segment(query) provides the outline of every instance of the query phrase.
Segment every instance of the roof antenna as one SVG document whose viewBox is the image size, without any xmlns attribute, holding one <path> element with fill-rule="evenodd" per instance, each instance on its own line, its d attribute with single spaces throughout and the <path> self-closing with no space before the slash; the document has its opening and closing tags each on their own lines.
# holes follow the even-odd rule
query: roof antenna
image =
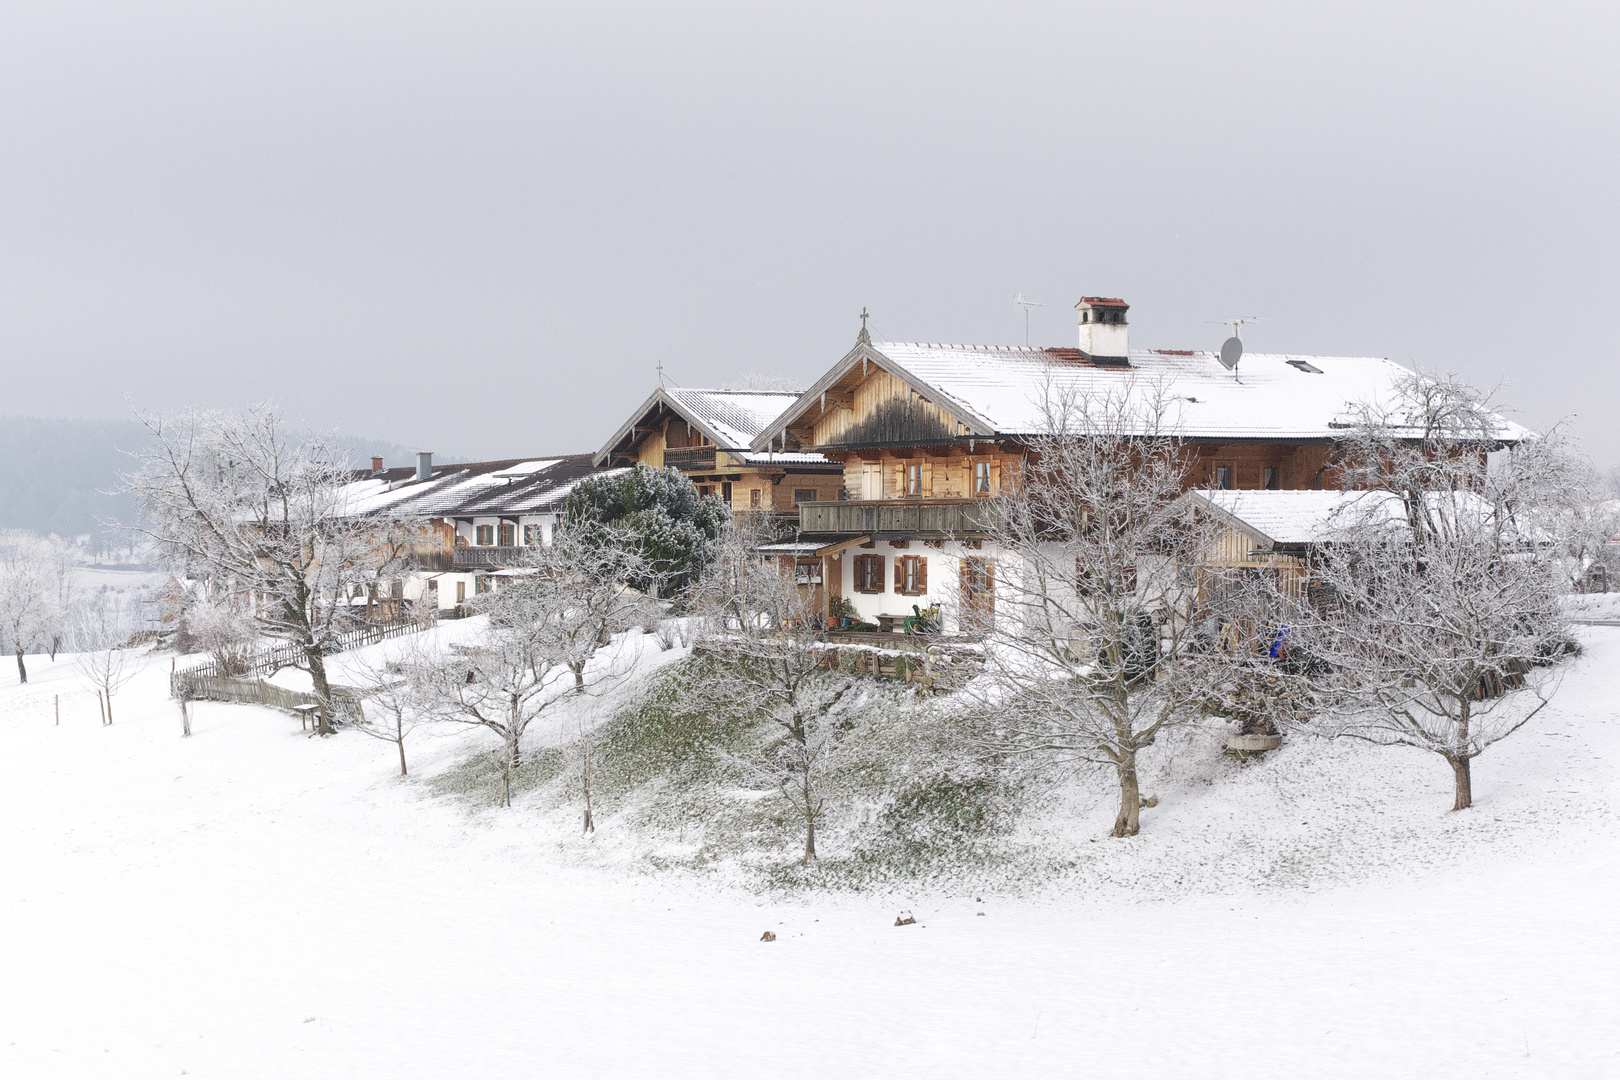
<svg viewBox="0 0 1620 1080">
<path fill-rule="evenodd" d="M 1029 314 L 1032 307 L 1045 306 L 1040 303 L 1026 300 L 1020 291 L 1015 297 L 1014 302 L 1016 306 L 1022 309 L 1025 317 L 1026 331 L 1026 347 L 1030 346 L 1030 329 Z"/>
</svg>

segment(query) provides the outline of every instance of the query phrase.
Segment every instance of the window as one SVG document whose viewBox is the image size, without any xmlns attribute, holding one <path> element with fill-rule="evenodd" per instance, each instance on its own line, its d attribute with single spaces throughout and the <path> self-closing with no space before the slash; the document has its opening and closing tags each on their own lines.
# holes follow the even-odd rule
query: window
<svg viewBox="0 0 1620 1080">
<path fill-rule="evenodd" d="M 904 595 L 919 595 L 927 591 L 926 557 L 917 556 L 904 556 L 895 558 L 895 592 Z"/>
<path fill-rule="evenodd" d="M 817 586 L 823 584 L 823 573 L 821 560 L 797 562 L 795 566 L 795 583 L 800 586 Z"/>
<path fill-rule="evenodd" d="M 905 493 L 909 496 L 920 496 L 922 492 L 922 467 L 920 463 L 905 465 Z"/>
<path fill-rule="evenodd" d="M 1264 490 L 1280 490 L 1281 485 L 1280 480 L 1280 468 L 1276 467 L 1266 467 L 1264 470 Z"/>
<path fill-rule="evenodd" d="M 699 485 L 698 490 L 700 497 L 711 497 L 714 493 L 714 489 L 712 485 Z"/>
<path fill-rule="evenodd" d="M 991 463 L 987 461 L 973 462 L 973 494 L 989 494 L 991 490 Z"/>
<path fill-rule="evenodd" d="M 816 501 L 817 493 L 814 489 L 795 489 L 794 494 L 794 504 L 798 505 L 803 503 Z"/>
<path fill-rule="evenodd" d="M 466 598 L 466 581 L 456 581 L 456 602 L 458 605 L 464 602 Z"/>
<path fill-rule="evenodd" d="M 500 545 L 507 547 L 516 546 L 516 524 L 512 522 L 502 522 L 499 527 Z"/>
<path fill-rule="evenodd" d="M 884 589 L 884 569 L 885 555 L 858 555 L 855 560 L 853 584 L 855 591 L 863 593 L 882 593 Z"/>
<path fill-rule="evenodd" d="M 732 501 L 732 482 L 724 482 L 721 486 L 721 499 L 729 505 Z"/>
<path fill-rule="evenodd" d="M 986 629 L 990 618 L 994 613 L 994 568 L 988 559 L 981 557 L 966 557 L 960 561 L 960 580 L 964 629 Z"/>
<path fill-rule="evenodd" d="M 1234 486 L 1234 468 L 1229 465 L 1217 466 L 1215 473 L 1215 488 L 1222 490 L 1231 490 Z"/>
<path fill-rule="evenodd" d="M 525 545 L 536 546 L 543 544 L 543 535 L 542 526 L 538 524 L 526 524 L 523 531 Z"/>
<path fill-rule="evenodd" d="M 475 578 L 475 592 L 478 594 L 484 594 L 491 591 L 493 582 L 488 576 L 480 575 Z"/>
<path fill-rule="evenodd" d="M 761 489 L 755 488 L 750 490 L 750 507 L 754 509 L 759 509 L 762 505 L 762 493 Z"/>
<path fill-rule="evenodd" d="M 491 525 L 476 525 L 476 544 L 479 546 L 493 546 L 494 542 L 494 527 Z"/>
</svg>

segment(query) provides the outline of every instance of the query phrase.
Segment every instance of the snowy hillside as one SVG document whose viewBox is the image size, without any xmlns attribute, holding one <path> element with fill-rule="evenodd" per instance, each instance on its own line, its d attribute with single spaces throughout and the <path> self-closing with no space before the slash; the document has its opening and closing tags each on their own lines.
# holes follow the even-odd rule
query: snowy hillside
<svg viewBox="0 0 1620 1080">
<path fill-rule="evenodd" d="M 481 732 L 418 733 L 410 744 L 412 778 L 400 780 L 392 746 L 352 732 L 311 740 L 290 716 L 258 707 L 197 703 L 189 740 L 167 695 L 168 656 L 153 656 L 118 696 L 118 722 L 106 728 L 71 658 L 35 659 L 28 686 L 0 686 L 0 998 L 0 1075 L 23 1077 L 875 1076 L 1594 1077 L 1620 1074 L 1620 940 L 1611 927 L 1620 891 L 1620 629 L 1588 627 L 1553 708 L 1476 762 L 1474 810 L 1449 815 L 1449 774 L 1440 760 L 1414 752 L 1293 740 L 1266 761 L 1241 767 L 1196 729 L 1157 749 L 1145 788 L 1161 797 L 1136 840 L 1108 840 L 1110 791 L 1054 787 L 1007 839 L 1013 868 L 1045 867 L 1040 883 L 1018 888 L 1019 872 L 926 885 L 749 892 L 750 877 L 656 869 L 663 839 L 630 836 L 634 803 L 607 808 L 595 839 L 579 838 L 569 809 L 534 792 L 504 812 L 458 788 Z M 562 712 L 536 742 L 559 741 L 582 717 Z M 632 634 L 648 666 L 680 661 Z M 464 622 L 435 631 L 446 642 L 471 632 Z"/>
</svg>

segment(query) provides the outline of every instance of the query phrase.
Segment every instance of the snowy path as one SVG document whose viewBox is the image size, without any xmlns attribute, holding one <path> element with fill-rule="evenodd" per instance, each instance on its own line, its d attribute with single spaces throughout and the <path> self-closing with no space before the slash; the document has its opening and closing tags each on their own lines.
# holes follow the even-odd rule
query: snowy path
<svg viewBox="0 0 1620 1080">
<path fill-rule="evenodd" d="M 0 1074 L 9 1077 L 1025 1076 L 1298 1077 L 1603 1077 L 1620 1075 L 1620 844 L 1553 828 L 1532 857 L 1481 848 L 1469 869 L 1438 875 L 1391 874 L 1362 884 L 1127 904 L 1124 898 L 1041 904 L 964 896 L 779 903 L 567 868 L 509 816 L 473 815 L 389 778 L 390 746 L 353 737 L 311 742 L 284 716 L 240 706 L 199 705 L 194 739 L 180 740 L 160 660 L 119 696 L 124 715 L 106 730 L 62 661 L 27 687 L 0 690 Z M 1566 782 L 1612 805 L 1620 756 L 1620 631 L 1590 629 L 1590 648 L 1545 724 L 1519 738 L 1560 746 L 1560 755 L 1525 753 L 1521 785 Z M 898 907 L 915 908 L 920 925 L 892 927 Z M 51 726 L 51 694 L 64 692 L 62 727 Z"/>
</svg>

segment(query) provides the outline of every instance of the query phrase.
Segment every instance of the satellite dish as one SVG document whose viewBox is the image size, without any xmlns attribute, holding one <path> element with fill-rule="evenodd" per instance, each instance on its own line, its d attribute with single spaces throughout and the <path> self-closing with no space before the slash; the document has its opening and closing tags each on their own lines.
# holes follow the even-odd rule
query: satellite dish
<svg viewBox="0 0 1620 1080">
<path fill-rule="evenodd" d="M 1237 336 L 1232 336 L 1225 341 L 1220 349 L 1219 358 L 1223 365 L 1230 370 L 1235 369 L 1243 353 L 1243 344 Z"/>
</svg>

